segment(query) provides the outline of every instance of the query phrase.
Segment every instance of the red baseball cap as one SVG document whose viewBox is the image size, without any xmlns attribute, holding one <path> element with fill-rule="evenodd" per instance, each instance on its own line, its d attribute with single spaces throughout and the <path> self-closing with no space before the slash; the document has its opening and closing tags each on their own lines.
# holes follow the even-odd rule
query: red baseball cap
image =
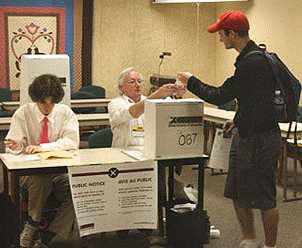
<svg viewBox="0 0 302 248">
<path fill-rule="evenodd" d="M 242 13 L 241 12 L 232 10 L 233 11 L 228 11 L 221 15 L 218 21 L 214 24 L 208 27 L 207 30 L 208 32 L 213 33 L 218 31 L 222 29 L 228 29 L 236 31 L 247 31 L 250 29 L 248 20 L 246 16 Z"/>
</svg>

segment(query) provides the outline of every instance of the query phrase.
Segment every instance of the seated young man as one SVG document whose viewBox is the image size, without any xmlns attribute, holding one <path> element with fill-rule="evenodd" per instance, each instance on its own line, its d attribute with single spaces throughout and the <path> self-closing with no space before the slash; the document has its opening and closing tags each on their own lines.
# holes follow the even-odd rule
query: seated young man
<svg viewBox="0 0 302 248">
<path fill-rule="evenodd" d="M 53 75 L 45 74 L 34 79 L 33 83 L 30 84 L 28 91 L 33 103 L 28 103 L 22 106 L 14 113 L 9 131 L 6 137 L 6 151 L 16 154 L 22 153 L 29 154 L 50 150 L 78 149 L 79 145 L 79 125 L 76 116 L 68 106 L 59 103 L 65 94 L 59 78 Z M 51 241 L 54 236 L 62 238 L 67 238 L 73 228 L 75 216 L 67 174 L 39 174 L 41 175 L 24 176 L 20 178 L 20 183 L 22 187 L 27 189 L 29 198 L 28 205 L 28 213 L 29 217 L 20 236 L 20 247 L 47 247 L 47 243 Z M 41 236 L 38 229 L 41 221 L 42 212 L 48 198 L 52 191 L 61 204 L 57 212 L 47 231 Z"/>
</svg>

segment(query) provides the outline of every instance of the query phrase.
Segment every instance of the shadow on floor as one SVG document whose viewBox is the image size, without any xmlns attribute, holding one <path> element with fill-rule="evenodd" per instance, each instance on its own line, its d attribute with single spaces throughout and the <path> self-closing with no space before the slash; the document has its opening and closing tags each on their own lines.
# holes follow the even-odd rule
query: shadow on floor
<svg viewBox="0 0 302 248">
<path fill-rule="evenodd" d="M 154 230 L 152 234 L 149 236 L 137 230 L 131 230 L 125 238 L 120 238 L 115 232 L 111 232 L 107 233 L 105 238 L 103 234 L 95 234 L 84 238 L 85 240 L 83 243 L 85 243 L 85 246 L 82 246 L 82 243 L 81 239 L 75 235 L 65 242 L 56 241 L 49 245 L 49 248 L 79 248 L 83 247 L 87 248 L 165 248 L 174 248 L 170 245 L 169 245 L 165 238 L 158 236 L 157 230 Z"/>
</svg>

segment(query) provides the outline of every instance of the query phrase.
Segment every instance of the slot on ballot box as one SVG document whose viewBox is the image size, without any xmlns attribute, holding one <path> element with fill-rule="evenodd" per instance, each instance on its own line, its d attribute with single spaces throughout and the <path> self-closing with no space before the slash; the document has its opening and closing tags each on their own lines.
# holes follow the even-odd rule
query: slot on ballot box
<svg viewBox="0 0 302 248">
<path fill-rule="evenodd" d="M 159 159 L 194 157 L 202 156 L 203 152 L 203 144 L 204 140 L 203 127 L 204 123 L 203 118 L 204 102 L 200 99 L 187 98 L 189 99 L 179 99 L 171 101 L 160 99 L 147 99 L 145 103 L 145 140 L 144 153 L 149 156 Z"/>
</svg>

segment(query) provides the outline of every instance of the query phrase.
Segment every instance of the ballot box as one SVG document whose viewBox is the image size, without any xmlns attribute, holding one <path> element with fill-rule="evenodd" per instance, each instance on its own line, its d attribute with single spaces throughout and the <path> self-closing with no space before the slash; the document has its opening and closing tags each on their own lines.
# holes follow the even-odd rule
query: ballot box
<svg viewBox="0 0 302 248">
<path fill-rule="evenodd" d="M 61 102 L 62 103 L 70 107 L 70 69 L 69 64 L 70 62 L 68 54 L 54 54 L 52 55 L 22 55 L 21 60 L 21 66 L 20 89 L 20 106 L 32 101 L 28 93 L 28 89 L 29 85 L 33 82 L 34 78 L 43 74 L 51 74 L 55 75 L 60 78 L 65 94 Z"/>
<path fill-rule="evenodd" d="M 204 140 L 203 127 L 204 123 L 203 118 L 203 114 L 204 104 L 203 100 L 197 99 L 189 98 L 187 99 L 168 100 L 162 99 L 147 99 L 145 102 L 145 140 L 144 153 L 149 156 L 156 159 L 168 159 L 203 156 L 203 144 Z"/>
</svg>

